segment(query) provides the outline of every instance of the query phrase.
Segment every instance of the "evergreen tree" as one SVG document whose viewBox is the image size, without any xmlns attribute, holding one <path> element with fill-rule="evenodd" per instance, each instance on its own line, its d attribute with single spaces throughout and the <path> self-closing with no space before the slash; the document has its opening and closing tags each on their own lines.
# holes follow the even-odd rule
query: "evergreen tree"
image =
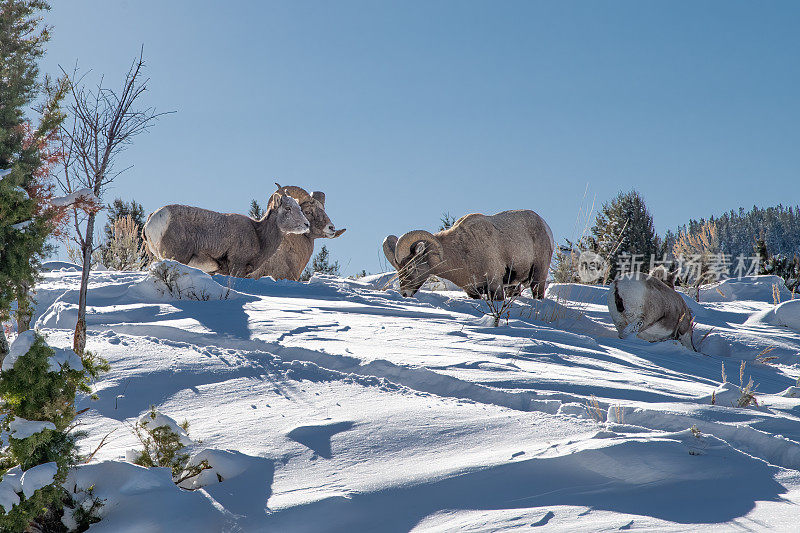
<svg viewBox="0 0 800 533">
<path fill-rule="evenodd" d="M 301 276 L 300 281 L 308 281 L 315 272 L 338 276 L 340 275 L 340 266 L 338 261 L 330 262 L 330 255 L 327 248 L 324 244 L 316 256 L 313 257 L 312 264 L 306 267 Z"/>
<path fill-rule="evenodd" d="M 776 275 L 782 277 L 787 287 L 794 295 L 800 287 L 800 257 L 796 254 L 792 257 L 782 254 L 771 255 L 768 250 L 763 234 L 756 240 L 754 246 L 754 253 L 759 259 L 759 275 Z"/>
<path fill-rule="evenodd" d="M 440 222 L 439 231 L 442 231 L 448 229 L 453 226 L 456 221 L 455 217 L 454 217 L 448 212 L 443 212 L 440 218 Z"/>
<path fill-rule="evenodd" d="M 49 168 L 59 160 L 60 153 L 50 148 L 64 119 L 60 103 L 69 87 L 66 81 L 38 83 L 37 62 L 49 37 L 48 29 L 40 26 L 40 11 L 49 9 L 47 2 L 40 0 L 0 0 L 0 319 L 8 319 L 13 299 L 18 301 L 17 321 L 21 332 L 10 349 L 0 326 L 0 359 L 4 364 L 0 376 L 0 428 L 5 436 L 0 455 L 0 469 L 6 489 L 14 491 L 12 507 L 0 509 L 0 531 L 41 531 L 42 517 L 59 516 L 66 493 L 61 486 L 69 467 L 77 462 L 75 441 L 81 434 L 70 431 L 75 414 L 75 391 L 89 392 L 89 382 L 106 364 L 97 364 L 91 354 L 82 359 L 69 350 L 52 350 L 36 332 L 26 331 L 33 305 L 29 292 L 37 278 L 40 262 L 49 249 L 45 241 L 62 218 L 63 210 L 50 209 L 48 200 L 53 194 Z M 36 107 L 41 116 L 38 126 L 32 127 L 23 112 L 37 100 L 42 104 Z M 37 480 L 33 486 L 18 485 L 23 472 L 32 472 L 26 479 Z"/>
<path fill-rule="evenodd" d="M 248 215 L 252 218 L 256 220 L 260 220 L 264 216 L 264 212 L 259 204 L 256 199 L 252 199 L 251 206 Z"/>
<path fill-rule="evenodd" d="M 142 205 L 133 200 L 126 202 L 120 198 L 116 198 L 113 202 L 107 206 L 108 215 L 108 219 L 103 229 L 105 239 L 99 249 L 99 254 L 101 262 L 107 267 L 114 263 L 114 259 L 110 255 L 112 252 L 112 243 L 115 237 L 114 232 L 115 223 L 120 219 L 124 219 L 129 216 L 135 227 L 135 248 L 142 250 L 140 257 L 143 263 L 147 257 L 143 245 L 141 234 L 145 221 L 145 213 Z"/>
<path fill-rule="evenodd" d="M 69 468 L 78 462 L 76 441 L 84 433 L 72 431 L 72 424 L 75 417 L 75 396 L 78 391 L 90 393 L 90 382 L 109 367 L 107 363 L 87 352 L 81 359 L 72 350 L 53 350 L 37 332 L 29 331 L 22 334 L 16 339 L 0 374 L 0 410 L 6 415 L 0 426 L 2 430 L 8 432 L 8 444 L 0 453 L 0 472 L 14 476 L 35 467 L 52 468 L 53 480 L 43 484 L 32 494 L 27 496 L 18 491 L 19 502 L 8 512 L 0 513 L 0 531 L 22 531 L 45 511 L 61 510 L 65 493 L 61 486 Z M 39 431 L 19 433 L 14 430 L 14 423 L 31 424 L 40 425 Z"/>
<path fill-rule="evenodd" d="M 581 282 L 578 273 L 578 266 L 579 254 L 575 246 L 570 240 L 566 239 L 565 244 L 556 246 L 554 252 L 550 269 L 553 277 L 553 281 L 557 283 L 572 283 Z"/>
<path fill-rule="evenodd" d="M 43 0 L 3 0 L 0 4 L 0 320 L 9 319 L 12 300 L 18 300 L 21 313 L 20 328 L 26 329 L 32 307 L 29 291 L 36 279 L 40 261 L 48 251 L 46 240 L 52 229 L 52 210 L 45 209 L 43 200 L 48 194 L 46 165 L 51 162 L 48 145 L 53 139 L 64 117 L 59 105 L 67 89 L 64 83 L 42 85 L 38 80 L 38 59 L 44 54 L 44 45 L 49 38 L 49 29 L 40 26 L 40 11 L 50 8 Z M 41 114 L 39 125 L 33 129 L 25 116 L 25 112 L 43 92 L 46 100 L 38 109 Z M 4 332 L 0 327 L 0 355 L 5 354 L 8 348 Z"/>
<path fill-rule="evenodd" d="M 133 200 L 126 202 L 120 198 L 116 198 L 113 202 L 107 206 L 108 216 L 108 220 L 104 227 L 104 234 L 107 240 L 113 238 L 113 222 L 118 219 L 130 216 L 135 224 L 141 229 L 144 225 L 145 221 L 144 210 L 142 205 Z"/>
<path fill-rule="evenodd" d="M 800 255 L 800 206 L 788 207 L 779 204 L 773 207 L 761 208 L 754 206 L 749 212 L 742 208 L 724 213 L 720 217 L 711 216 L 708 220 L 715 223 L 718 233 L 720 251 L 733 259 L 741 255 L 748 257 L 752 255 L 755 240 L 761 238 L 771 254 L 793 257 L 796 253 Z M 698 220 L 692 219 L 685 225 L 678 228 L 678 232 L 697 234 L 707 221 L 702 218 Z"/>
<path fill-rule="evenodd" d="M 593 251 L 599 254 L 608 262 L 610 269 L 607 281 L 614 280 L 620 269 L 620 255 L 627 254 L 643 263 L 642 270 L 646 272 L 649 268 L 651 261 L 656 261 L 664 248 L 654 229 L 653 218 L 649 212 L 641 195 L 637 191 L 633 190 L 627 193 L 619 193 L 617 197 L 604 204 L 597 217 L 585 244 Z"/>
</svg>

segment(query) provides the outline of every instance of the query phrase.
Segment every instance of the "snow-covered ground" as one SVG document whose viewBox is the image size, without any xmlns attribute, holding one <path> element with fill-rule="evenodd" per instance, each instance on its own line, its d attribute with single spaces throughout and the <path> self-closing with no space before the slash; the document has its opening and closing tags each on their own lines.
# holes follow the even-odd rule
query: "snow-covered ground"
<svg viewBox="0 0 800 533">
<path fill-rule="evenodd" d="M 618 340 L 607 311 L 605 287 L 553 285 L 543 303 L 522 297 L 501 327 L 493 328 L 480 306 L 458 291 L 422 292 L 409 300 L 384 287 L 391 276 L 375 276 L 358 281 L 317 276 L 308 283 L 211 277 L 186 268 L 183 290 L 201 296 L 201 300 L 173 298 L 144 272 L 93 272 L 88 299 L 88 348 L 109 360 L 112 369 L 96 385 L 100 400 L 81 399 L 85 450 L 93 450 L 104 435 L 114 430 L 91 464 L 72 472 L 68 485 L 88 488 L 107 500 L 102 519 L 90 531 L 282 531 L 493 531 L 497 530 L 590 531 L 629 529 L 668 531 L 796 530 L 800 489 L 800 311 L 794 300 L 775 307 L 772 276 L 725 282 L 702 291 L 703 304 L 689 302 L 697 318 L 695 341 L 702 353 L 691 352 L 676 342 L 650 344 L 635 338 Z M 127 451 L 138 446 L 131 427 L 152 406 L 176 420 L 188 419 L 196 460 L 207 459 L 217 475 L 204 474 L 193 491 L 176 488 L 167 469 L 147 469 L 123 462 Z M 79 274 L 60 265 L 38 285 L 37 326 L 53 346 L 69 347 L 77 306 Z M 758 406 L 738 407 L 740 362 L 745 360 L 744 379 L 756 382 Z M 722 384 L 722 365 L 730 383 Z"/>
</svg>

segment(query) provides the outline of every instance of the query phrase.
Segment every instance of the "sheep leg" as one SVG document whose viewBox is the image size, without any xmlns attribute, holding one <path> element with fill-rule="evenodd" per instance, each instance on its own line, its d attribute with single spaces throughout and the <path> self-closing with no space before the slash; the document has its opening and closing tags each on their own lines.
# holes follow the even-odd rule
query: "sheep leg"
<svg viewBox="0 0 800 533">
<path fill-rule="evenodd" d="M 195 255 L 188 261 L 187 265 L 192 267 L 197 268 L 207 273 L 213 273 L 217 272 L 220 268 L 219 264 L 213 259 L 209 257 L 202 257 Z"/>
<path fill-rule="evenodd" d="M 501 284 L 498 286 L 487 286 L 487 299 L 491 299 L 497 301 L 501 301 L 505 299 L 506 295 L 504 290 L 504 286 Z"/>
<path fill-rule="evenodd" d="M 532 293 L 532 297 L 539 300 L 544 299 L 545 295 L 545 281 L 540 281 L 538 282 L 533 282 L 529 285 Z"/>
<path fill-rule="evenodd" d="M 513 285 L 509 285 L 505 286 L 505 293 L 508 297 L 512 297 L 519 296 L 524 288 L 523 284 L 515 284 Z"/>
<path fill-rule="evenodd" d="M 533 298 L 541 300 L 545 298 L 546 281 L 549 265 L 549 263 L 543 266 L 541 265 L 534 265 L 531 270 L 531 275 L 528 281 L 532 294 Z"/>
<path fill-rule="evenodd" d="M 639 320 L 628 324 L 619 335 L 619 338 L 626 338 L 632 335 L 637 336 L 643 324 L 642 320 Z"/>
</svg>

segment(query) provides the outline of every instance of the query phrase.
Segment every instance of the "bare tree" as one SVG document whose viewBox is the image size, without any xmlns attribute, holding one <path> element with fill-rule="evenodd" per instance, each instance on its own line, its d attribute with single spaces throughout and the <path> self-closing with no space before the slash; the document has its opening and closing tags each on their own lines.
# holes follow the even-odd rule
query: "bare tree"
<svg viewBox="0 0 800 533">
<path fill-rule="evenodd" d="M 71 75 L 64 73 L 70 80 L 70 100 L 67 109 L 72 121 L 62 127 L 62 149 L 64 156 L 61 172 L 57 177 L 58 182 L 65 193 L 74 195 L 84 191 L 90 205 L 81 202 L 71 205 L 75 234 L 72 238 L 78 246 L 82 263 L 82 271 L 77 322 L 74 337 L 74 349 L 79 355 L 84 352 L 86 341 L 86 299 L 89 275 L 92 265 L 92 255 L 97 247 L 94 243 L 95 219 L 101 206 L 104 191 L 119 175 L 130 168 L 117 169 L 115 165 L 117 157 L 129 145 L 138 134 L 146 131 L 162 113 L 157 113 L 153 107 L 137 108 L 138 99 L 146 90 L 149 78 L 142 79 L 143 59 L 141 51 L 138 59 L 134 60 L 125 77 L 120 92 L 104 86 L 102 77 L 95 87 L 87 88 L 76 68 Z"/>
</svg>

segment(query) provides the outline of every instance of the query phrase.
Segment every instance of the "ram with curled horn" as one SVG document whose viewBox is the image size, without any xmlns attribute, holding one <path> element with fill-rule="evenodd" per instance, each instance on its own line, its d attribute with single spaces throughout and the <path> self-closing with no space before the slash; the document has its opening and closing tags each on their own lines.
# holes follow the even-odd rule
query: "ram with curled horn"
<svg viewBox="0 0 800 533">
<path fill-rule="evenodd" d="M 546 222 L 535 212 L 528 210 L 512 210 L 492 215 L 470 214 L 461 218 L 450 228 L 434 234 L 424 230 L 415 230 L 398 237 L 390 235 L 383 242 L 384 253 L 398 274 L 401 294 L 405 297 L 413 296 L 430 276 L 434 275 L 451 281 L 463 289 L 470 297 L 500 299 L 530 287 L 535 298 L 543 298 L 548 271 L 554 248 L 552 233 Z"/>
<path fill-rule="evenodd" d="M 347 229 L 337 229 L 330 219 L 325 210 L 325 193 L 316 190 L 310 194 L 303 188 L 296 186 L 286 186 L 279 188 L 278 192 L 287 194 L 297 200 L 304 214 L 310 223 L 309 233 L 286 235 L 275 253 L 254 270 L 248 277 L 257 278 L 269 275 L 275 279 L 299 280 L 303 271 L 311 258 L 314 250 L 314 240 L 321 238 L 338 238 Z M 267 208 L 269 208 L 276 197 L 274 196 Z"/>
</svg>

